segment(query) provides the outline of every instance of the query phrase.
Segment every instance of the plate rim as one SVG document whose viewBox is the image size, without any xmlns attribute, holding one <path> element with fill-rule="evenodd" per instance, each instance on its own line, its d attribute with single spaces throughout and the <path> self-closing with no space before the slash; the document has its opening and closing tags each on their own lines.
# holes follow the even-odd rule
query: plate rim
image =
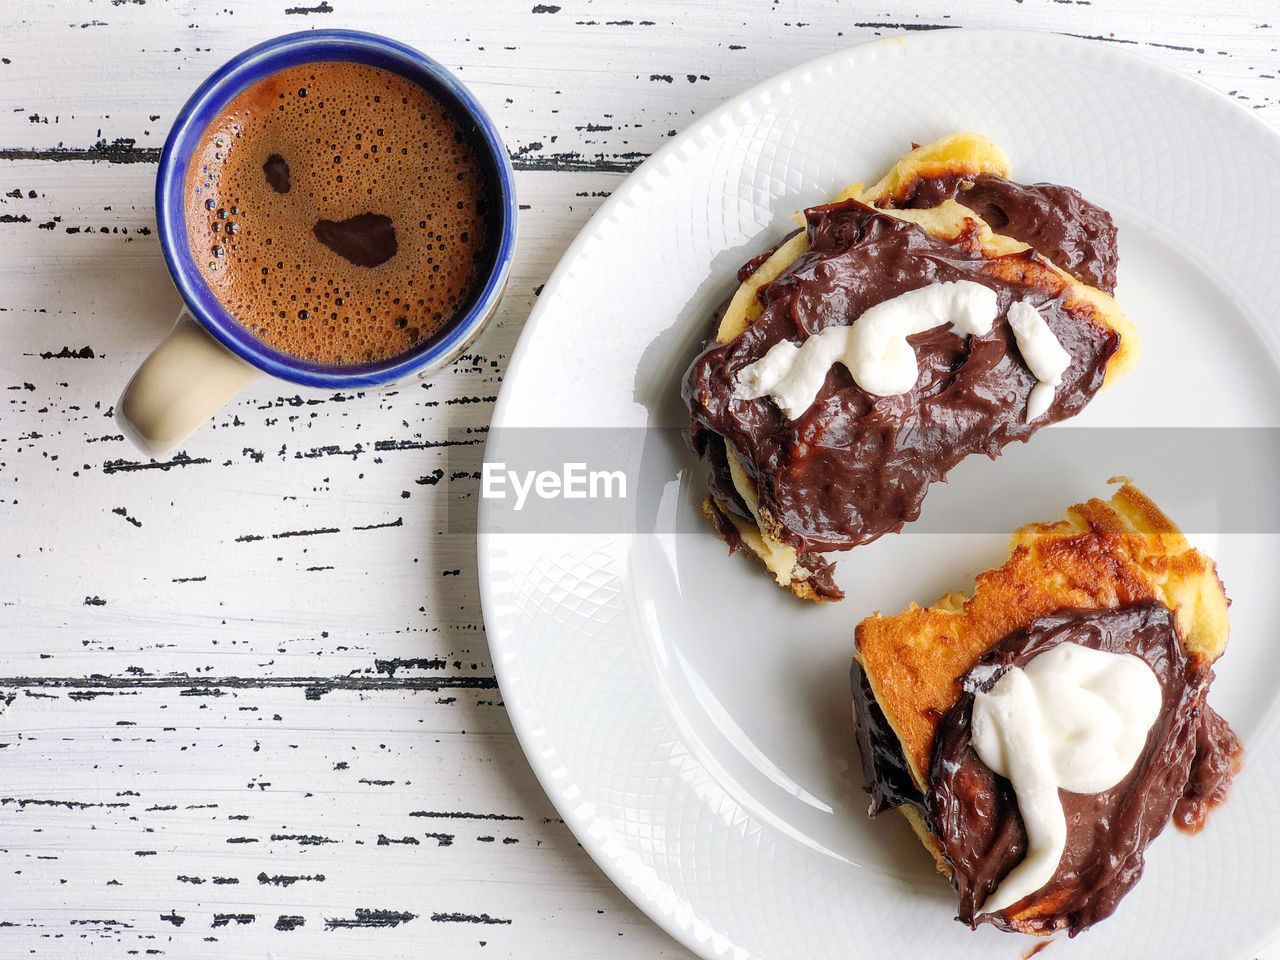
<svg viewBox="0 0 1280 960">
<path fill-rule="evenodd" d="M 754 103 L 813 72 L 862 70 L 882 57 L 926 53 L 930 47 L 949 48 L 975 46 L 984 54 L 1009 56 L 1008 44 L 1031 39 L 1064 54 L 1077 54 L 1117 64 L 1137 74 L 1178 86 L 1185 96 L 1196 97 L 1255 137 L 1267 138 L 1280 149 L 1280 132 L 1242 105 L 1197 76 L 1186 74 L 1136 50 L 1122 49 L 1097 40 L 1059 32 L 1017 29 L 950 27 L 918 32 L 901 32 L 863 41 L 787 68 L 735 94 L 702 115 L 635 168 L 589 218 L 560 257 L 523 326 L 506 367 L 490 420 L 483 458 L 491 461 L 501 441 L 501 429 L 514 391 L 509 386 L 518 376 L 536 332 L 577 260 L 619 208 L 630 203 L 642 189 L 646 177 L 689 149 L 704 135 L 720 131 L 744 103 Z M 697 957 L 712 960 L 734 950 L 734 956 L 756 958 L 756 954 L 737 944 L 729 933 L 720 929 L 699 937 L 694 923 L 681 920 L 671 906 L 645 891 L 640 881 L 603 847 L 592 828 L 602 817 L 577 811 L 563 793 L 564 782 L 556 782 L 552 765 L 537 752 L 533 727 L 538 722 L 518 700 L 506 710 L 520 746 L 543 791 L 586 853 L 615 886 L 652 921 Z M 492 507 L 480 498 L 477 513 L 477 569 L 482 613 L 493 666 L 500 690 L 509 688 L 512 680 L 496 626 L 498 601 L 495 595 L 491 535 Z M 1275 930 L 1259 935 L 1255 950 L 1269 945 Z M 727 940 L 729 947 L 717 950 L 715 939 Z"/>
</svg>

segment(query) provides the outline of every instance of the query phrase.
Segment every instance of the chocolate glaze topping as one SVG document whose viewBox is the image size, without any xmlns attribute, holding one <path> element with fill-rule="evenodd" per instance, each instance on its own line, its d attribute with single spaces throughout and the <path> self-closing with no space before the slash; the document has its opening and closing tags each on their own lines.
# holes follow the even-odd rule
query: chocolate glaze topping
<svg viewBox="0 0 1280 960">
<path fill-rule="evenodd" d="M 1062 610 L 1038 620 L 994 645 L 980 662 L 1021 665 L 1058 642 L 1070 641 L 1105 650 L 1138 654 L 1157 671 L 1165 703 L 1144 752 L 1130 776 L 1106 793 L 1091 797 L 1061 791 L 1069 823 L 1068 851 L 1057 874 L 1036 898 L 1056 904 L 1034 921 L 1012 923 L 1007 912 L 996 916 L 974 916 L 988 895 L 1025 854 L 1026 839 L 1010 784 L 985 768 L 968 742 L 973 695 L 966 692 L 941 720 L 935 742 L 930 792 L 924 797 L 912 780 L 899 744 L 856 661 L 851 679 L 863 775 L 872 799 L 871 815 L 906 804 L 916 807 L 939 839 L 954 869 L 953 883 L 962 900 L 958 919 L 1037 933 L 1068 926 L 1072 934 L 1107 916 L 1141 875 L 1143 850 L 1170 816 L 1181 830 L 1199 831 L 1212 809 L 1224 801 L 1240 764 L 1241 744 L 1229 725 L 1206 703 L 1208 670 L 1185 657 L 1166 607 L 1152 602 L 1115 611 Z"/>
<path fill-rule="evenodd" d="M 865 788 L 872 797 L 868 815 L 874 817 L 884 811 L 909 803 L 923 810 L 923 796 L 914 783 L 899 742 L 874 696 L 868 678 L 855 660 L 851 669 L 851 685 L 854 692 L 855 730 Z"/>
<path fill-rule="evenodd" d="M 1082 409 L 1102 385 L 1107 362 L 1118 346 L 1118 336 L 1084 309 L 1071 305 L 1065 281 L 1030 250 L 988 262 L 968 234 L 946 243 L 918 227 L 851 200 L 805 211 L 811 248 L 788 272 L 761 290 L 762 314 L 748 329 L 727 344 L 712 343 L 692 362 L 683 391 L 692 414 L 691 440 L 700 452 L 713 448 L 709 434 L 733 446 L 756 485 L 759 501 L 781 525 L 781 538 L 803 554 L 846 549 L 871 541 L 917 517 L 927 487 L 972 452 L 996 456 L 1009 441 L 1028 439 L 1040 426 L 1066 419 Z M 850 324 L 870 306 L 929 283 L 962 279 L 983 283 L 997 292 L 1000 316 L 987 336 L 970 337 L 942 327 L 911 337 L 921 374 L 910 393 L 879 398 L 860 389 L 842 365 L 834 364 L 814 404 L 799 418 L 790 422 L 768 397 L 745 401 L 734 396 L 738 373 L 783 339 L 798 343 L 827 326 Z M 1026 404 L 1036 379 L 1024 364 L 1004 315 L 1012 301 L 1026 299 L 1039 310 L 1072 359 L 1048 413 L 1032 424 L 1025 423 Z M 713 489 L 733 486 L 727 475 L 712 477 Z M 1002 279 L 999 270 L 1014 270 L 1022 284 Z"/>
<path fill-rule="evenodd" d="M 1108 212 L 1086 200 L 1075 189 L 1051 184 L 1022 185 L 997 176 L 984 174 L 970 179 L 954 176 L 916 181 L 905 200 L 891 205 L 902 208 L 935 206 L 947 199 L 954 199 L 975 212 L 995 231 L 1026 243 L 1074 277 L 1109 293 L 1115 292 L 1117 261 L 1116 229 Z"/>
<path fill-rule="evenodd" d="M 1225 801 L 1229 792 L 1233 775 L 1239 771 L 1243 746 L 1227 722 L 1205 702 L 1201 722 L 1197 728 L 1195 753 L 1186 787 L 1175 807 L 1173 818 L 1176 827 L 1188 832 L 1197 832 L 1202 829 L 1212 808 Z"/>
<path fill-rule="evenodd" d="M 724 440 L 711 432 L 694 428 L 687 433 L 696 453 L 709 461 L 708 489 L 712 497 L 711 518 L 720 537 L 728 544 L 730 555 L 743 547 L 742 538 L 729 515 L 745 520 L 751 525 L 756 525 L 749 509 L 733 483 L 727 461 Z M 844 595 L 834 582 L 834 564 L 817 554 L 798 554 L 798 559 L 810 573 L 808 582 L 819 596 L 830 599 L 841 599 Z"/>
<path fill-rule="evenodd" d="M 783 245 L 801 232 L 798 228 L 785 235 L 777 244 L 754 257 L 739 268 L 737 275 L 738 283 L 745 283 L 757 270 L 765 262 Z M 719 311 L 721 317 L 724 311 Z"/>
<path fill-rule="evenodd" d="M 1147 662 L 1159 680 L 1164 702 L 1133 771 L 1112 789 L 1089 795 L 1059 790 L 1068 825 L 1066 848 L 1056 873 L 1042 889 L 1007 910 L 991 915 L 977 913 L 988 896 L 1026 853 L 1027 839 L 1011 785 L 983 764 L 969 743 L 973 693 L 965 691 L 938 725 L 924 806 L 926 819 L 953 870 L 952 881 L 959 898 L 958 919 L 973 926 L 982 921 L 1027 933 L 1045 933 L 1066 927 L 1072 935 L 1111 914 L 1122 897 L 1142 875 L 1144 848 L 1171 818 L 1191 775 L 1210 671 L 1207 665 L 1185 654 L 1169 609 L 1159 602 L 1149 601 L 1121 609 L 1097 610 L 1064 609 L 1037 619 L 984 652 L 978 664 L 1021 666 L 1061 642 L 1072 642 L 1108 652 L 1133 654 Z M 1031 906 L 1034 916 L 1016 917 Z"/>
</svg>

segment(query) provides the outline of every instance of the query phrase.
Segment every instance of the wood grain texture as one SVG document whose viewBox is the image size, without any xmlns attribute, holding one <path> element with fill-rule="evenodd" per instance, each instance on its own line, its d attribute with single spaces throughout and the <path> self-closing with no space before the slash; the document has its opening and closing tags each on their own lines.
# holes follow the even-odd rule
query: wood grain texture
<svg viewBox="0 0 1280 960">
<path fill-rule="evenodd" d="M 447 530 L 446 503 L 458 442 L 482 439 L 508 358 L 540 287 L 573 236 L 627 172 L 696 118 L 743 88 L 806 59 L 896 31 L 974 26 L 1051 30 L 1118 44 L 1195 76 L 1280 125 L 1280 23 L 1273 3 L 1041 0 L 906 3 L 570 0 L 475 5 L 404 0 L 27 0 L 0 21 L 0 810 L 0 956 L 416 957 L 420 956 L 685 957 L 687 953 L 620 895 L 574 841 L 535 781 L 510 730 L 483 635 L 472 536 Z M 160 257 L 151 202 L 155 162 L 172 118 L 195 85 L 235 52 L 276 33 L 324 26 L 391 33 L 456 69 L 501 126 L 515 164 L 523 219 L 509 291 L 496 319 L 467 356 L 439 375 L 382 391 L 322 393 L 264 380 L 244 392 L 178 453 L 156 463 L 125 442 L 110 413 L 124 381 L 174 320 L 179 304 Z"/>
</svg>

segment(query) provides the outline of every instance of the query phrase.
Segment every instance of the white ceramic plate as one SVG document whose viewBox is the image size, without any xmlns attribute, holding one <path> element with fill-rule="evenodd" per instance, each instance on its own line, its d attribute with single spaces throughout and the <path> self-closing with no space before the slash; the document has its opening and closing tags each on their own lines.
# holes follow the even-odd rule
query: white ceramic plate
<svg viewBox="0 0 1280 960">
<path fill-rule="evenodd" d="M 909 146 L 962 128 L 987 133 L 1008 150 L 1016 179 L 1071 184 L 1112 211 L 1121 230 L 1120 298 L 1144 341 L 1137 371 L 1098 397 L 1077 423 L 1161 426 L 1276 425 L 1280 402 L 1274 305 L 1280 302 L 1280 138 L 1231 102 L 1188 79 L 1105 45 L 1030 33 L 948 31 L 881 40 L 798 67 L 735 98 L 671 142 L 630 177 L 583 230 L 548 282 L 507 371 L 486 459 L 503 460 L 505 427 L 678 425 L 685 418 L 678 387 L 714 306 L 733 290 L 735 268 L 789 230 L 791 213 L 881 172 Z M 625 893 L 675 936 L 704 956 L 745 958 L 1022 957 L 1034 941 L 955 923 L 953 894 L 897 815 L 867 821 L 850 726 L 849 667 L 853 626 L 865 614 L 935 597 L 1003 558 L 1004 535 L 901 535 L 855 550 L 838 565 L 847 600 L 819 608 L 770 585 L 761 569 L 706 535 L 515 534 L 498 532 L 483 508 L 479 545 L 485 620 L 507 709 L 540 781 L 584 846 Z M 1221 664 L 1212 699 L 1245 739 L 1249 758 L 1232 797 L 1197 837 L 1166 829 L 1149 850 L 1146 875 L 1113 917 L 1052 952 L 1063 957 L 1248 958 L 1280 936 L 1280 726 L 1272 706 L 1280 668 L 1277 536 L 1240 535 L 1205 536 L 1233 599 L 1231 648 Z M 679 445 L 664 443 L 644 454 L 660 462 L 649 506 L 694 529 L 703 468 Z M 1000 463 L 968 461 L 930 495 L 924 510 L 956 508 L 1000 477 Z M 1106 473 L 1046 481 L 1034 514 L 1008 517 L 1008 529 L 1105 491 Z M 1158 503 L 1169 478 L 1137 477 Z"/>
</svg>

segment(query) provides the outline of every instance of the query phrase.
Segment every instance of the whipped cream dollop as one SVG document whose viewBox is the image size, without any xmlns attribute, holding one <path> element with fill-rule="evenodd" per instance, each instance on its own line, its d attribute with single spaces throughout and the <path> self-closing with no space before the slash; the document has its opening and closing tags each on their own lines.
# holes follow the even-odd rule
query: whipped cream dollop
<svg viewBox="0 0 1280 960">
<path fill-rule="evenodd" d="M 744 400 L 770 396 L 788 419 L 796 419 L 813 404 L 833 363 L 843 363 L 857 384 L 869 394 L 884 396 L 906 393 L 915 386 L 919 373 L 915 352 L 906 337 L 949 323 L 970 334 L 980 335 L 989 332 L 999 309 L 996 291 L 975 282 L 962 280 L 934 283 L 907 292 L 868 308 L 851 325 L 828 327 L 809 337 L 799 347 L 787 340 L 775 344 L 763 357 L 742 369 L 738 377 L 736 395 Z"/>
<path fill-rule="evenodd" d="M 1028 301 L 1018 301 L 1010 305 L 1007 316 L 1024 361 L 1038 381 L 1030 394 L 1025 421 L 1031 422 L 1043 415 L 1051 404 L 1062 375 L 1070 364 L 1071 357 L 1055 336 L 1042 315 Z"/>
<path fill-rule="evenodd" d="M 971 722 L 971 743 L 977 755 L 993 772 L 1010 780 L 1029 841 L 1025 858 L 1011 870 L 982 907 L 982 914 L 1002 911 L 1043 887 L 1054 876 L 1066 845 L 1067 825 L 1058 790 L 1092 795 L 1113 788 L 1134 768 L 1162 706 L 1162 691 L 1154 671 L 1139 657 L 1102 651 L 1066 641 L 1031 659 L 1024 668 L 1012 667 L 1005 671 L 988 691 L 975 690 Z M 969 683 L 980 684 L 990 679 L 990 668 L 978 668 Z"/>
</svg>

